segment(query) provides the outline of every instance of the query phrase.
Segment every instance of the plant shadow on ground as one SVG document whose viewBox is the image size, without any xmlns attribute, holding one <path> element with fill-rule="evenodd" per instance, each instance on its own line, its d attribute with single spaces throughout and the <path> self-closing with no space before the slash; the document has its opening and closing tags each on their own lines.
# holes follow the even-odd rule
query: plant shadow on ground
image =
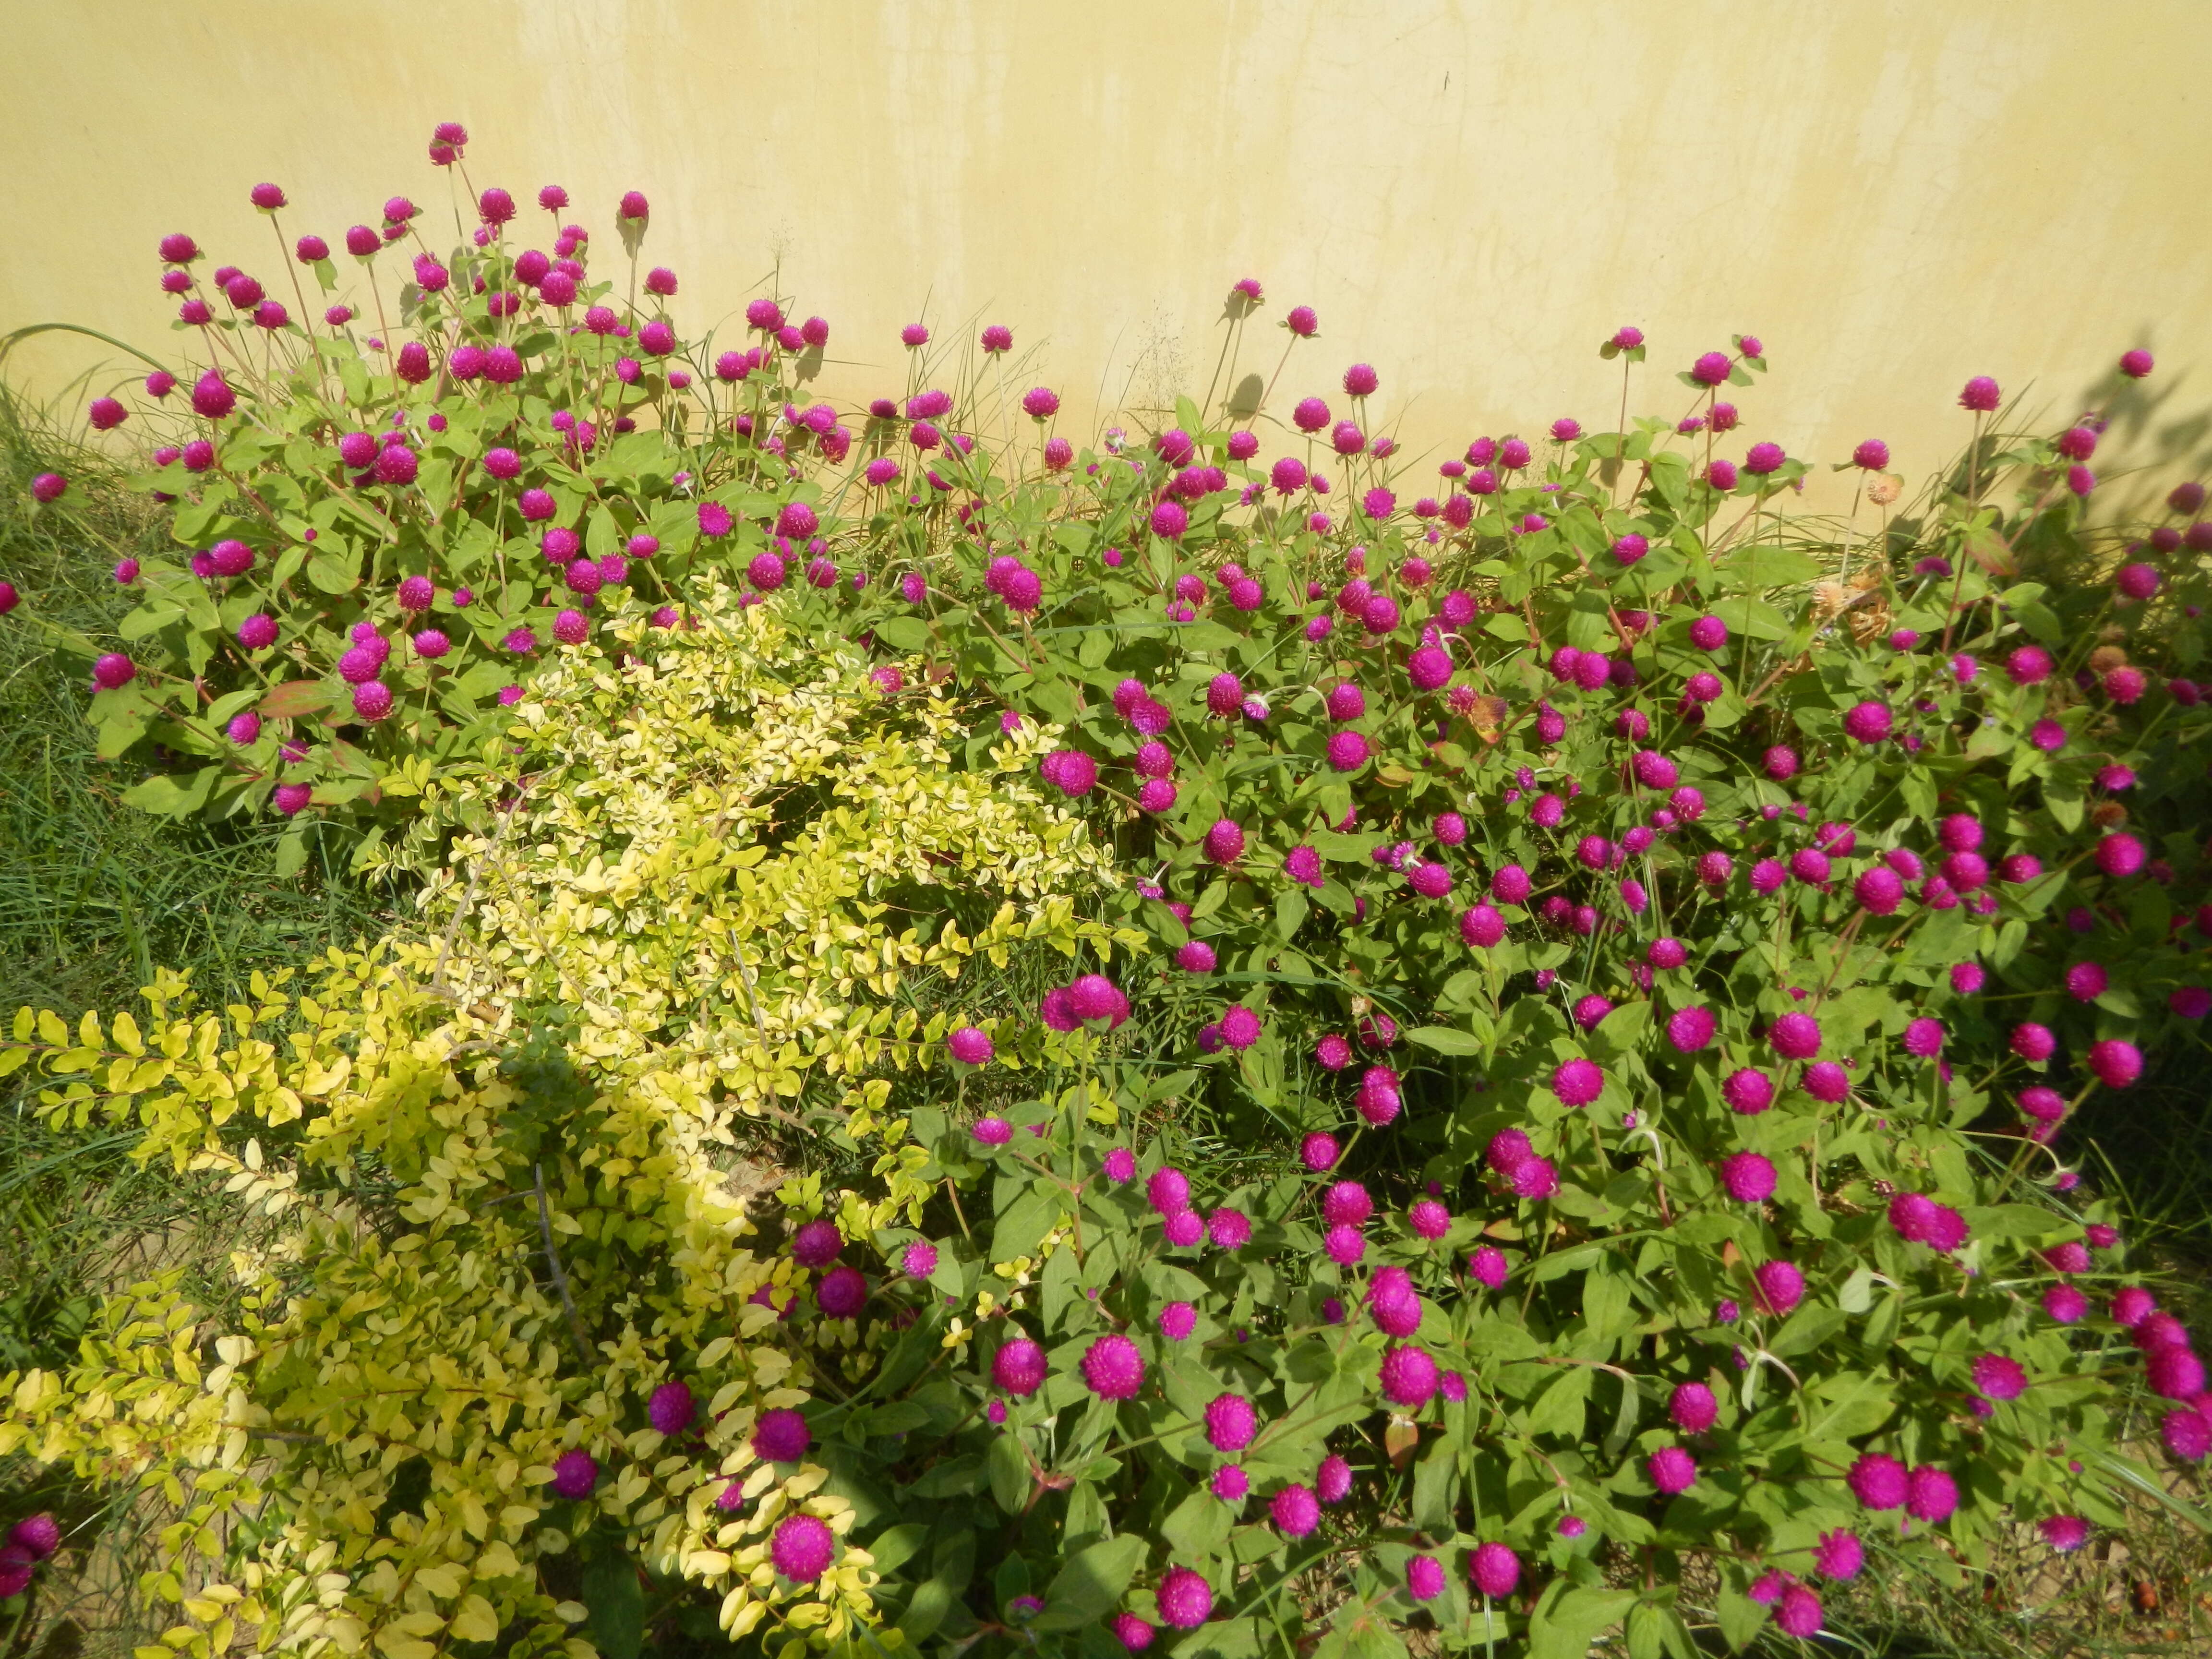
<svg viewBox="0 0 2212 1659">
<path fill-rule="evenodd" d="M 98 759 L 74 659 L 52 654 L 46 633 L 0 626 L 0 1010 L 37 1003 L 68 1012 L 129 1006 L 157 965 L 189 970 L 204 1004 L 240 1000 L 253 975 L 293 966 L 374 932 L 400 896 L 369 888 L 319 851 L 297 878 L 276 875 L 278 833 L 265 820 L 204 828 L 160 820 L 120 804 L 136 773 Z M 2026 1534 L 1984 1574 L 1954 1586 L 1910 1582 L 1880 1565 L 1831 1597 L 1832 1632 L 1808 1644 L 1764 1632 L 1759 1649 L 1934 1659 L 2074 1653 L 2212 1654 L 2212 1545 L 2148 1496 L 2131 1529 L 2058 1559 Z M 0 1370 L 64 1364 L 100 1294 L 157 1267 L 181 1267 L 200 1306 L 228 1307 L 226 1255 L 238 1241 L 202 1225 L 201 1188 L 130 1159 L 133 1132 L 53 1133 L 37 1122 L 20 1087 L 0 1097 Z M 112 466 L 62 436 L 42 414 L 0 386 L 0 574 L 40 594 L 42 617 L 88 635 L 106 635 L 130 604 L 110 574 L 115 561 L 165 544 L 159 516 L 115 487 Z M 2193 1325 L 2212 1321 L 2212 1070 L 2201 1040 L 2175 1052 L 2130 1096 L 2130 1111 L 2060 1150 L 2129 1205 L 2162 1302 Z M 60 1475 L 19 1460 L 0 1469 L 6 1516 L 47 1507 L 100 1545 L 74 1583 L 48 1589 L 38 1617 L 19 1626 L 6 1654 L 120 1655 L 155 1636 L 161 1620 L 137 1602 L 130 1563 L 136 1518 L 126 1499 L 100 1509 Z M 750 1184 L 828 1161 L 794 1137 L 765 1133 L 739 1178 Z M 1200 1109 L 1174 1130 L 1195 1152 L 1235 1159 L 1239 1134 Z M 52 467 L 73 478 L 70 514 L 36 516 L 28 507 L 30 476 Z M 728 1651 L 718 1640 L 667 1632 L 655 1640 L 661 1652 Z M 2172 447 L 2195 447 L 2207 422 L 2183 420 L 2160 428 Z M 2138 1396 L 2136 1438 L 2155 1438 L 2154 1401 Z"/>
</svg>

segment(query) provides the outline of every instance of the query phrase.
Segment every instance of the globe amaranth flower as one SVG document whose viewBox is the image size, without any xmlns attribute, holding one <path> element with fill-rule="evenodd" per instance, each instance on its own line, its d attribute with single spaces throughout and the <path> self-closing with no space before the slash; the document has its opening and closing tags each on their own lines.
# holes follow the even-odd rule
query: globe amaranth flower
<svg viewBox="0 0 2212 1659">
<path fill-rule="evenodd" d="M 1778 1317 L 1788 1316 L 1802 1302 L 1806 1285 L 1802 1272 L 1789 1261 L 1777 1261 L 1762 1264 L 1753 1271 L 1753 1282 L 1767 1310 Z"/>
<path fill-rule="evenodd" d="M 1082 1356 L 1081 1369 L 1086 1382 L 1095 1395 L 1109 1400 L 1133 1399 L 1142 1389 L 1145 1376 L 1144 1361 L 1133 1341 L 1116 1333 L 1097 1338 Z"/>
<path fill-rule="evenodd" d="M 1697 1480 L 1698 1471 L 1695 1460 L 1686 1449 L 1674 1445 L 1658 1449 L 1647 1460 L 1646 1471 L 1655 1487 L 1663 1494 L 1672 1496 L 1688 1490 Z"/>
<path fill-rule="evenodd" d="M 1701 1005 L 1693 1005 L 1679 1011 L 1669 1018 L 1666 1029 L 1669 1042 L 1680 1053 L 1696 1053 L 1710 1046 L 1717 1032 L 1717 1024 L 1716 1017 L 1711 1009 Z"/>
<path fill-rule="evenodd" d="M 1214 1450 L 1231 1453 L 1243 1450 L 1257 1437 L 1258 1418 L 1249 1400 L 1241 1395 L 1228 1392 L 1217 1397 L 1206 1407 L 1203 1416 L 1206 1442 Z"/>
<path fill-rule="evenodd" d="M 1761 1154 L 1747 1152 L 1733 1154 L 1723 1159 L 1718 1168 L 1723 1185 L 1731 1199 L 1740 1202 L 1759 1204 L 1772 1195 L 1777 1185 L 1777 1171 L 1771 1162 Z"/>
<path fill-rule="evenodd" d="M 1960 1496 L 1956 1482 L 1948 1472 L 1933 1466 L 1924 1465 L 1913 1468 L 1907 1475 L 1905 1508 L 1912 1517 L 1935 1525 L 1944 1522 L 1957 1510 Z"/>
<path fill-rule="evenodd" d="M 1984 413 L 1994 411 L 1999 405 L 2002 398 L 1998 383 L 1991 377 L 1984 375 L 1971 378 L 1962 389 L 1958 400 L 1960 407 L 1972 412 Z"/>
<path fill-rule="evenodd" d="M 1893 730 L 1894 718 L 1887 705 L 1869 699 L 1856 704 L 1844 714 L 1843 724 L 1845 734 L 1858 743 L 1870 745 L 1887 740 Z"/>
<path fill-rule="evenodd" d="M 1042 1386 L 1047 1372 L 1047 1358 L 1042 1346 L 1024 1336 L 1000 1346 L 992 1360 L 992 1378 L 994 1385 L 1007 1393 L 1021 1396 L 1031 1395 Z"/>
<path fill-rule="evenodd" d="M 989 1063 L 994 1054 L 994 1045 L 987 1034 L 974 1026 L 963 1026 L 954 1030 L 947 1039 L 948 1051 L 953 1060 L 967 1066 L 982 1066 Z"/>
<path fill-rule="evenodd" d="M 596 1461 L 580 1449 L 572 1449 L 562 1453 L 553 1463 L 552 1489 L 557 1497 L 574 1500 L 589 1497 L 596 1486 L 599 1472 Z"/>
<path fill-rule="evenodd" d="M 1163 1575 L 1155 1592 L 1162 1620 L 1177 1629 L 1194 1629 L 1205 1624 L 1212 1611 L 1212 1592 L 1206 1579 L 1195 1571 L 1178 1566 L 1170 1568 Z"/>
<path fill-rule="evenodd" d="M 1904 1463 L 1884 1454 L 1869 1452 L 1861 1455 L 1846 1472 L 1846 1483 L 1864 1508 L 1879 1512 L 1900 1508 L 1905 1504 L 1909 1491 L 1909 1473 Z"/>
<path fill-rule="evenodd" d="M 671 1381 L 658 1387 L 650 1397 L 647 1413 L 651 1426 L 662 1436 L 673 1436 L 682 1432 L 690 1425 L 696 1412 L 696 1401 L 690 1386 L 680 1381 Z"/>
<path fill-rule="evenodd" d="M 757 1419 L 751 1438 L 752 1449 L 764 1462 L 794 1463 L 805 1456 L 813 1445 L 811 1430 L 803 1412 L 787 1407 L 764 1411 Z"/>
<path fill-rule="evenodd" d="M 795 1583 L 812 1583 L 829 1569 L 836 1552 L 836 1537 L 827 1523 L 813 1515 L 800 1513 L 788 1516 L 778 1524 L 770 1541 L 770 1558 L 778 1573 Z"/>
<path fill-rule="evenodd" d="M 1269 1503 L 1270 1519 L 1278 1530 L 1289 1538 L 1302 1538 L 1310 1534 L 1318 1527 L 1321 1517 L 1321 1504 L 1314 1491 L 1302 1484 L 1293 1483 L 1277 1492 Z"/>
<path fill-rule="evenodd" d="M 1151 1624 L 1132 1613 L 1122 1612 L 1108 1620 L 1107 1627 L 1115 1638 L 1121 1643 L 1125 1650 L 1131 1653 L 1141 1652 L 1149 1648 L 1155 1638 L 1155 1629 Z"/>
<path fill-rule="evenodd" d="M 1555 1069 L 1551 1082 L 1552 1091 L 1563 1103 L 1571 1107 L 1586 1106 L 1597 1099 L 1604 1086 L 1603 1069 L 1595 1062 L 1586 1059 L 1574 1059 L 1563 1063 Z"/>
<path fill-rule="evenodd" d="M 2016 1361 L 2004 1355 L 1988 1353 L 1977 1358 L 1971 1370 L 1975 1389 L 1984 1399 L 2001 1403 L 2018 1399 L 2027 1389 L 2027 1379 L 2025 1369 Z"/>
<path fill-rule="evenodd" d="M 1440 1382 L 1439 1370 L 1431 1356 L 1420 1348 L 1398 1344 L 1385 1350 L 1378 1382 L 1384 1398 L 1393 1404 L 1409 1409 L 1418 1409 L 1436 1394 Z"/>
<path fill-rule="evenodd" d="M 1512 1550 L 1502 1542 L 1490 1541 L 1478 1545 L 1468 1559 L 1468 1577 L 1474 1589 L 1485 1597 L 1495 1600 L 1510 1596 L 1519 1584 L 1522 1570 L 1520 1560 Z"/>
</svg>

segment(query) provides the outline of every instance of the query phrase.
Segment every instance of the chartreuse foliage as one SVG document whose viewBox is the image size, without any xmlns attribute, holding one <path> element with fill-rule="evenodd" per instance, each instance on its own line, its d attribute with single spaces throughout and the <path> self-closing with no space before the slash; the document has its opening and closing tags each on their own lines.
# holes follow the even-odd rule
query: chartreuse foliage
<svg viewBox="0 0 2212 1659">
<path fill-rule="evenodd" d="M 64 1024 L 25 1010 L 0 1066 L 42 1073 L 40 1109 L 58 1127 L 141 1129 L 140 1155 L 234 1195 L 246 1314 L 237 1328 L 216 1332 L 160 1278 L 108 1303 L 70 1370 L 15 1376 L 0 1448 L 70 1465 L 93 1481 L 139 1485 L 168 1517 L 145 1588 L 176 1607 L 169 1648 L 365 1651 L 404 1659 L 495 1639 L 508 1652 L 636 1650 L 638 1562 L 656 1613 L 688 1591 L 731 1634 L 777 1629 L 836 1643 L 871 1614 L 869 1555 L 854 1545 L 817 1583 L 779 1583 L 764 1553 L 778 1518 L 804 1510 L 845 1532 L 854 1516 L 817 1464 L 763 1467 L 746 1441 L 757 1413 L 806 1402 L 821 1360 L 881 1339 L 844 1321 L 780 1322 L 769 1297 L 804 1283 L 788 1260 L 763 1253 L 714 1154 L 738 1116 L 851 1098 L 942 1026 L 928 1003 L 973 958 L 1111 941 L 1070 904 L 1098 873 L 1079 827 L 1005 772 L 955 773 L 938 739 L 953 709 L 941 696 L 887 705 L 853 663 L 820 659 L 759 612 L 728 617 L 714 610 L 628 673 L 550 679 L 518 714 L 514 773 L 532 779 L 466 858 L 476 883 L 432 895 L 441 934 L 399 937 L 256 986 L 253 1004 L 204 1012 L 173 977 L 149 988 L 147 1014 Z M 648 1425 L 645 1401 L 672 1378 L 696 1393 L 700 1430 L 671 1438 Z M 945 925 L 924 943 L 905 919 L 922 888 L 977 909 L 972 937 Z M 785 1194 L 801 1213 L 827 1208 L 860 1230 L 891 1218 L 887 1201 L 820 1196 L 810 1182 Z M 552 1464 L 580 1447 L 605 1467 L 590 1502 L 550 1496 Z"/>
</svg>

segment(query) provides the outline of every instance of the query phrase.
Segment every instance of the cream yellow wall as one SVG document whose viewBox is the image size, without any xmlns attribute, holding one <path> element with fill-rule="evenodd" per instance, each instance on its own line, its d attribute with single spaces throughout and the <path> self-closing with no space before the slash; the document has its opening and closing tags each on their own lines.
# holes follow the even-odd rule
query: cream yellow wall
<svg viewBox="0 0 2212 1659">
<path fill-rule="evenodd" d="M 1880 434 L 1910 470 L 1933 465 L 1965 428 L 1951 399 L 1967 374 L 1990 372 L 2056 414 L 2071 413 L 2128 345 L 2158 352 L 2150 424 L 2199 407 L 2212 300 L 2197 177 L 2212 142 L 2212 33 L 2201 0 L 1918 0 L 1917 4 L 1407 0 L 1400 4 L 1111 3 L 685 0 L 7 0 L 0 7 L 0 144 L 9 178 L 0 329 L 61 318 L 170 349 L 152 245 L 161 231 L 190 229 L 215 256 L 277 277 L 276 251 L 245 196 L 263 178 L 291 193 L 288 229 L 336 235 L 397 191 L 444 209 L 445 183 L 422 156 L 434 120 L 465 120 L 477 184 L 564 183 L 605 244 L 619 192 L 635 186 L 654 204 L 648 255 L 681 272 L 687 325 L 728 314 L 780 260 L 786 289 L 833 322 L 834 385 L 851 395 L 896 389 L 904 369 L 896 330 L 923 311 L 941 331 L 1004 320 L 1086 427 L 1093 404 L 1206 380 L 1222 295 L 1241 276 L 1265 282 L 1270 319 L 1299 301 L 1320 309 L 1324 337 L 1294 360 L 1274 409 L 1367 360 L 1383 375 L 1376 407 L 1419 447 L 1568 415 L 1609 422 L 1620 382 L 1594 347 L 1620 323 L 1644 326 L 1655 348 L 1640 404 L 1671 415 L 1687 400 L 1670 373 L 1741 330 L 1764 337 L 1775 374 L 1745 399 L 1747 431 L 1826 461 Z M 47 337 L 16 368 L 49 391 L 86 358 Z"/>
</svg>

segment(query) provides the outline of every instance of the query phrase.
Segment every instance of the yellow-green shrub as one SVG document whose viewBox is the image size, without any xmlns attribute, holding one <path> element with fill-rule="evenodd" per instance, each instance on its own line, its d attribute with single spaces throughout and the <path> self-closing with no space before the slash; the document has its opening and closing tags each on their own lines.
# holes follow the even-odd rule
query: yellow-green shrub
<svg viewBox="0 0 2212 1659">
<path fill-rule="evenodd" d="M 426 926 L 319 963 L 299 995 L 286 978 L 254 983 L 254 1006 L 204 1012 L 175 975 L 149 987 L 147 1020 L 19 1013 L 0 1074 L 36 1064 L 44 1113 L 74 1128 L 131 1123 L 181 1180 L 225 1182 L 238 1206 L 243 1320 L 216 1331 L 167 1276 L 111 1299 L 69 1372 L 12 1376 L 0 1443 L 105 1484 L 135 1483 L 167 1520 L 145 1589 L 178 1608 L 167 1649 L 204 1655 L 229 1645 L 427 1659 L 454 1640 L 587 1656 L 575 1558 L 592 1550 L 719 1595 L 721 1626 L 739 1634 L 770 1620 L 825 1645 L 869 1616 L 870 1558 L 850 1547 L 815 1585 L 780 1580 L 765 1558 L 772 1523 L 798 1505 L 845 1529 L 851 1514 L 819 1467 L 759 1464 L 747 1438 L 757 1412 L 806 1399 L 818 1346 L 863 1364 L 849 1322 L 777 1318 L 805 1272 L 765 1250 L 712 1155 L 738 1115 L 810 1109 L 861 1136 L 890 1089 L 883 1071 L 935 1053 L 945 1022 L 930 988 L 980 954 L 1002 967 L 1023 945 L 1109 947 L 1109 930 L 1078 919 L 1074 897 L 1099 874 L 1079 828 L 1029 784 L 1036 739 L 1018 733 L 969 771 L 955 769 L 949 695 L 882 696 L 854 660 L 822 661 L 761 612 L 709 603 L 696 629 L 631 640 L 640 659 L 544 675 L 475 790 L 430 803 L 447 820 L 481 826 L 425 896 Z M 669 1442 L 646 1422 L 647 1399 L 671 1378 L 691 1386 L 708 1419 L 696 1444 Z M 922 939 L 892 902 L 920 883 L 981 920 Z M 839 1211 L 854 1233 L 887 1222 L 894 1205 L 787 1184 L 787 1206 Z M 554 1460 L 575 1447 L 603 1467 L 594 1497 L 574 1503 L 548 1492 Z M 751 1502 L 732 1516 L 714 1500 L 733 1480 Z"/>
</svg>

